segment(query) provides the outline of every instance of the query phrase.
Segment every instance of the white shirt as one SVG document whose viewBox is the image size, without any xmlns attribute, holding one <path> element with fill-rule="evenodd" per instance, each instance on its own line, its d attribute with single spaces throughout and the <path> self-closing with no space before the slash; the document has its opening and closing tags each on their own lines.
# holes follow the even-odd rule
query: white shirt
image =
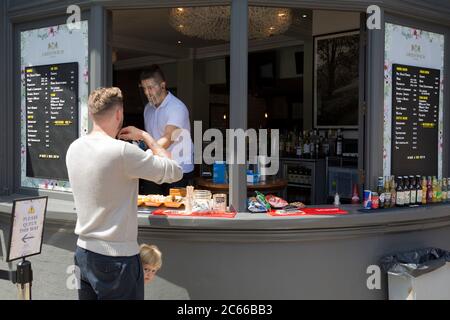
<svg viewBox="0 0 450 320">
<path fill-rule="evenodd" d="M 70 146 L 67 152 L 66 161 L 70 183 L 72 188 L 77 215 L 77 220 L 75 232 L 79 237 L 77 243 L 79 247 L 101 254 L 109 256 L 131 256 L 139 253 L 137 238 L 138 227 L 137 218 L 137 206 L 138 184 L 140 178 L 160 183 L 171 183 L 182 179 L 182 168 L 173 160 L 157 156 L 149 152 L 145 152 L 130 143 L 114 139 L 105 135 L 88 135 L 75 140 Z"/>
<path fill-rule="evenodd" d="M 194 148 L 190 132 L 191 130 L 188 110 L 183 102 L 169 92 L 158 108 L 149 102 L 146 106 L 144 112 L 145 129 L 155 140 L 159 140 L 164 134 L 165 129 L 167 125 L 173 125 L 184 130 L 181 138 L 180 136 L 168 149 L 172 154 L 172 158 L 180 164 L 183 169 L 183 173 L 188 173 L 194 171 L 193 152 Z"/>
</svg>

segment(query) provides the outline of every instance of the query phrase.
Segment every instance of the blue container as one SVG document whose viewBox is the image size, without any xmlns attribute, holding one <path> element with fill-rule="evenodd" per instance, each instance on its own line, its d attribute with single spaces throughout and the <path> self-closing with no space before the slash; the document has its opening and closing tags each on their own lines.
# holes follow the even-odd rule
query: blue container
<svg viewBox="0 0 450 320">
<path fill-rule="evenodd" d="M 221 161 L 216 161 L 213 165 L 213 183 L 220 184 L 225 184 L 226 182 L 226 166 L 225 162 Z"/>
</svg>

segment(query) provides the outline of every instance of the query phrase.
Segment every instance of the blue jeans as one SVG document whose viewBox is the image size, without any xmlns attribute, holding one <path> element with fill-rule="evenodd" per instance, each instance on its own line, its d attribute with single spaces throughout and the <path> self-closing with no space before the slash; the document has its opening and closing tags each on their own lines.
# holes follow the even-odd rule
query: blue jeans
<svg viewBox="0 0 450 320">
<path fill-rule="evenodd" d="M 127 257 L 117 257 L 107 256 L 92 252 L 82 248 L 77 247 L 74 258 L 75 264 L 80 270 L 80 287 L 78 291 L 79 300 L 144 300 L 144 280 L 143 269 L 139 255 Z"/>
</svg>

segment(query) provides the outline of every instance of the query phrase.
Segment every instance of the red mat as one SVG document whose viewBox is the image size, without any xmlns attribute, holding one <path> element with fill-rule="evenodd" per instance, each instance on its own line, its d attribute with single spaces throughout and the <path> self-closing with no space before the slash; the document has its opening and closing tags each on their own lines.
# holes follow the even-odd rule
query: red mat
<svg viewBox="0 0 450 320">
<path fill-rule="evenodd" d="M 188 214 L 183 213 L 183 212 L 178 210 L 162 209 L 158 209 L 152 212 L 153 215 L 176 216 L 199 217 L 206 217 L 227 218 L 233 218 L 236 216 L 236 212 L 219 212 L 215 211 L 207 212 L 195 212 Z"/>
<path fill-rule="evenodd" d="M 272 210 L 268 212 L 269 215 L 274 216 L 294 216 L 315 215 L 339 215 L 348 214 L 348 211 L 343 210 L 339 208 L 333 207 L 329 207 L 331 208 L 307 208 L 299 209 L 298 211 L 290 212 L 282 212 L 282 210 Z"/>
</svg>

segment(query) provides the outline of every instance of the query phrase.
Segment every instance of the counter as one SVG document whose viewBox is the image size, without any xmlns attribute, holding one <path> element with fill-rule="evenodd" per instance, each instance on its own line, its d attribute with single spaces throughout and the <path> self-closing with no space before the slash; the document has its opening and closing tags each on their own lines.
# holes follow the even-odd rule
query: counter
<svg viewBox="0 0 450 320">
<path fill-rule="evenodd" d="M 367 267 L 376 264 L 383 255 L 414 248 L 432 246 L 450 250 L 450 203 L 421 207 L 360 212 L 360 206 L 342 206 L 350 214 L 337 216 L 274 217 L 264 214 L 238 213 L 234 219 L 224 218 L 151 216 L 147 214 L 138 214 L 139 224 L 139 241 L 158 245 L 163 253 L 163 266 L 159 275 L 169 282 L 185 289 L 191 299 L 387 299 L 387 278 L 382 274 L 381 289 L 369 290 L 366 285 L 368 276 Z M 73 231 L 76 218 L 73 202 L 49 199 L 46 226 L 57 230 Z M 0 198 L 0 221 L 7 224 L 12 205 L 12 200 L 18 196 Z"/>
</svg>

